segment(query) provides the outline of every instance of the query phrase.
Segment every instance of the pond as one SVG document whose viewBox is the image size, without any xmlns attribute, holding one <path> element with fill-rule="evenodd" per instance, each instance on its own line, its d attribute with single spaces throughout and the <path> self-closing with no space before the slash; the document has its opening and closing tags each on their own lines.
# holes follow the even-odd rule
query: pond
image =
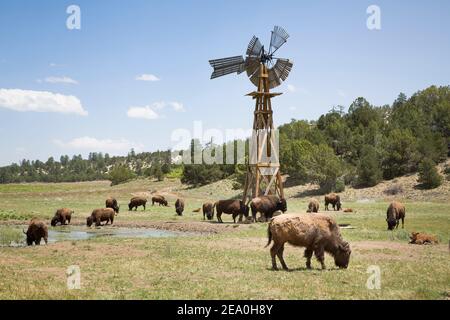
<svg viewBox="0 0 450 320">
<path fill-rule="evenodd" d="M 63 241 L 73 241 L 84 240 L 101 237 L 126 238 L 150 238 L 173 237 L 185 235 L 185 233 L 162 230 L 146 228 L 107 227 L 95 228 L 90 228 L 79 226 L 60 226 L 56 227 L 49 227 L 49 232 L 48 243 L 53 243 Z M 21 230 L 27 230 L 27 226 L 0 226 L 0 246 L 24 246 L 26 237 Z M 44 240 L 42 240 L 40 244 L 44 244 Z"/>
</svg>

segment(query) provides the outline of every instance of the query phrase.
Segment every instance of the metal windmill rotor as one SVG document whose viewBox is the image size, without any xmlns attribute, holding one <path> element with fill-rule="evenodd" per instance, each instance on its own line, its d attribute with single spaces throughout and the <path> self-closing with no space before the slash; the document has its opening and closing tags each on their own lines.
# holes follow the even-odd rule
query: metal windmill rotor
<svg viewBox="0 0 450 320">
<path fill-rule="evenodd" d="M 248 44 L 245 61 L 243 56 L 235 56 L 226 58 L 210 60 L 209 63 L 214 69 L 210 79 L 212 79 L 233 73 L 239 74 L 245 71 L 253 85 L 258 86 L 260 72 L 263 64 L 267 69 L 270 89 L 277 87 L 286 80 L 293 66 L 293 62 L 288 59 L 273 56 L 277 50 L 287 41 L 289 35 L 282 27 L 275 26 L 271 34 L 271 38 L 268 52 L 255 35 Z"/>
</svg>

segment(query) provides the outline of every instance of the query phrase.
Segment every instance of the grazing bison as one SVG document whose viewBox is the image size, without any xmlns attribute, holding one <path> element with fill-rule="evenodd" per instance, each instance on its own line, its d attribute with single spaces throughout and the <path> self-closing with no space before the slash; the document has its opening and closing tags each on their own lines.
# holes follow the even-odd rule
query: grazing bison
<svg viewBox="0 0 450 320">
<path fill-rule="evenodd" d="M 405 208 L 403 204 L 399 202 L 395 201 L 392 201 L 387 210 L 387 216 L 386 221 L 388 225 L 388 230 L 393 230 L 394 228 L 398 228 L 400 219 L 402 220 L 402 228 L 404 228 L 405 210 Z"/>
<path fill-rule="evenodd" d="M 216 209 L 218 222 L 223 223 L 222 219 L 221 218 L 222 213 L 228 214 L 232 214 L 233 220 L 235 224 L 236 222 L 236 218 L 239 214 L 239 221 L 242 221 L 243 214 L 247 218 L 249 213 L 249 208 L 243 201 L 239 200 L 235 200 L 229 199 L 231 200 L 220 200 L 215 203 L 213 207 L 213 211 L 215 207 Z"/>
<path fill-rule="evenodd" d="M 325 210 L 329 211 L 328 205 L 331 204 L 332 204 L 333 209 L 335 212 L 337 208 L 337 211 L 341 210 L 341 205 L 340 196 L 334 193 L 332 193 L 325 196 Z"/>
<path fill-rule="evenodd" d="M 214 207 L 213 203 L 209 202 L 205 203 L 204 203 L 202 207 L 203 215 L 203 220 L 205 220 L 205 215 L 208 220 L 212 220 L 214 215 Z"/>
<path fill-rule="evenodd" d="M 175 203 L 175 209 L 176 213 L 180 216 L 182 216 L 182 212 L 183 214 L 185 204 L 183 199 L 177 199 Z"/>
<path fill-rule="evenodd" d="M 47 245 L 48 239 L 48 229 L 47 225 L 43 222 L 35 218 L 33 218 L 30 222 L 26 233 L 23 229 L 23 232 L 26 236 L 26 241 L 28 246 L 30 246 L 34 244 L 39 245 L 41 241 L 42 237 Z"/>
<path fill-rule="evenodd" d="M 282 211 L 283 213 L 287 211 L 287 204 L 285 199 L 274 195 L 263 196 L 257 197 L 252 200 L 250 205 L 252 213 L 253 222 L 256 222 L 256 216 L 259 211 L 266 221 L 273 217 L 273 213 L 276 211 Z"/>
<path fill-rule="evenodd" d="M 113 224 L 115 213 L 115 211 L 111 208 L 103 208 L 99 209 L 95 209 L 91 214 L 91 216 L 87 217 L 87 227 L 91 227 L 94 222 L 96 227 L 101 226 L 101 222 L 106 221 L 105 225 L 107 225 L 109 221 L 111 225 L 112 224 Z"/>
<path fill-rule="evenodd" d="M 108 198 L 105 202 L 105 207 L 108 208 L 112 208 L 118 215 L 120 207 L 118 204 L 117 200 L 114 198 Z"/>
<path fill-rule="evenodd" d="M 72 213 L 73 215 L 74 211 L 67 208 L 62 208 L 57 210 L 54 216 L 51 220 L 51 226 L 55 226 L 59 223 L 61 223 L 61 225 L 65 225 L 67 221 L 67 224 L 70 224 Z"/>
<path fill-rule="evenodd" d="M 411 241 L 408 243 L 412 244 L 416 244 L 420 245 L 425 244 L 437 244 L 438 242 L 438 240 L 436 236 L 423 233 L 413 232 L 412 231 L 410 238 Z"/>
<path fill-rule="evenodd" d="M 164 196 L 160 195 L 156 195 L 158 196 L 153 196 L 152 199 L 152 204 L 153 206 L 155 202 L 159 204 L 159 206 L 164 205 L 164 206 L 168 206 L 168 203 Z"/>
<path fill-rule="evenodd" d="M 272 218 L 268 226 L 268 242 L 267 247 L 273 239 L 274 244 L 270 250 L 273 270 L 277 270 L 277 266 L 275 256 L 278 256 L 284 270 L 289 270 L 283 258 L 284 244 L 287 242 L 294 246 L 305 247 L 304 255 L 307 259 L 306 266 L 309 270 L 311 267 L 311 258 L 314 252 L 317 259 L 321 264 L 322 269 L 326 268 L 324 261 L 324 252 L 331 254 L 334 258 L 336 266 L 340 268 L 347 268 L 348 266 L 351 252 L 349 244 L 343 240 L 335 220 L 328 216 L 320 214 L 308 215 L 286 214 Z"/>
<path fill-rule="evenodd" d="M 145 211 L 146 207 L 147 199 L 143 197 L 133 197 L 130 201 L 129 205 L 128 206 L 130 212 L 134 207 L 136 212 L 139 206 L 143 206 L 143 210 Z"/>
<path fill-rule="evenodd" d="M 308 205 L 308 208 L 307 213 L 317 213 L 319 210 L 320 205 L 318 200 L 316 199 L 311 199 Z"/>
</svg>

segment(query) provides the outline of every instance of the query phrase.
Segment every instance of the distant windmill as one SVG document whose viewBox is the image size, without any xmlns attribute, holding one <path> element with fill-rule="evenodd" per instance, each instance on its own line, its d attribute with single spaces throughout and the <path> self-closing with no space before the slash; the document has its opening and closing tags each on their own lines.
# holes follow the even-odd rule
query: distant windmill
<svg viewBox="0 0 450 320">
<path fill-rule="evenodd" d="M 252 141 L 256 143 L 253 147 L 255 151 L 251 155 L 247 168 L 247 173 L 244 190 L 243 201 L 246 202 L 260 195 L 261 190 L 265 189 L 264 194 L 276 194 L 284 198 L 283 187 L 280 170 L 278 150 L 274 146 L 274 136 L 273 113 L 270 99 L 282 93 L 270 93 L 270 89 L 277 87 L 287 78 L 294 64 L 288 59 L 275 57 L 274 53 L 288 40 L 289 35 L 283 28 L 276 26 L 272 32 L 269 50 L 267 51 L 256 36 L 252 38 L 248 46 L 245 61 L 242 56 L 238 56 L 208 61 L 214 69 L 211 79 L 233 73 L 239 74 L 246 71 L 251 82 L 256 86 L 258 90 L 247 94 L 256 100 L 254 116 Z M 267 158 L 271 161 L 263 158 L 265 148 Z"/>
</svg>

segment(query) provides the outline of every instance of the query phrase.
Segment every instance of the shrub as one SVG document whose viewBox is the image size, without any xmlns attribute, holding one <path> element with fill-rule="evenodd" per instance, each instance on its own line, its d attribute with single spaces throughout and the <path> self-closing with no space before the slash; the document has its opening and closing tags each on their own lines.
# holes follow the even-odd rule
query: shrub
<svg viewBox="0 0 450 320">
<path fill-rule="evenodd" d="M 339 178 L 336 182 L 334 189 L 334 191 L 339 193 L 340 192 L 346 191 L 345 190 L 345 183 L 343 178 Z"/>
<path fill-rule="evenodd" d="M 372 145 L 368 145 L 363 147 L 362 152 L 360 163 L 357 170 L 358 179 L 357 180 L 357 185 L 365 187 L 371 187 L 377 185 L 382 179 L 382 172 L 378 155 L 376 149 Z"/>
<path fill-rule="evenodd" d="M 135 174 L 128 168 L 128 166 L 122 164 L 118 164 L 120 165 L 117 165 L 110 171 L 109 176 L 111 183 L 112 186 L 115 185 L 126 182 L 134 178 L 135 178 Z"/>
<path fill-rule="evenodd" d="M 438 172 L 435 165 L 434 161 L 428 158 L 425 158 L 420 162 L 419 167 L 419 177 L 418 182 L 421 183 L 424 188 L 428 189 L 432 189 L 437 187 L 441 185 L 442 183 L 442 177 Z"/>
<path fill-rule="evenodd" d="M 399 184 L 394 184 L 388 187 L 384 190 L 384 193 L 388 195 L 395 195 L 403 193 L 403 187 Z"/>
</svg>

